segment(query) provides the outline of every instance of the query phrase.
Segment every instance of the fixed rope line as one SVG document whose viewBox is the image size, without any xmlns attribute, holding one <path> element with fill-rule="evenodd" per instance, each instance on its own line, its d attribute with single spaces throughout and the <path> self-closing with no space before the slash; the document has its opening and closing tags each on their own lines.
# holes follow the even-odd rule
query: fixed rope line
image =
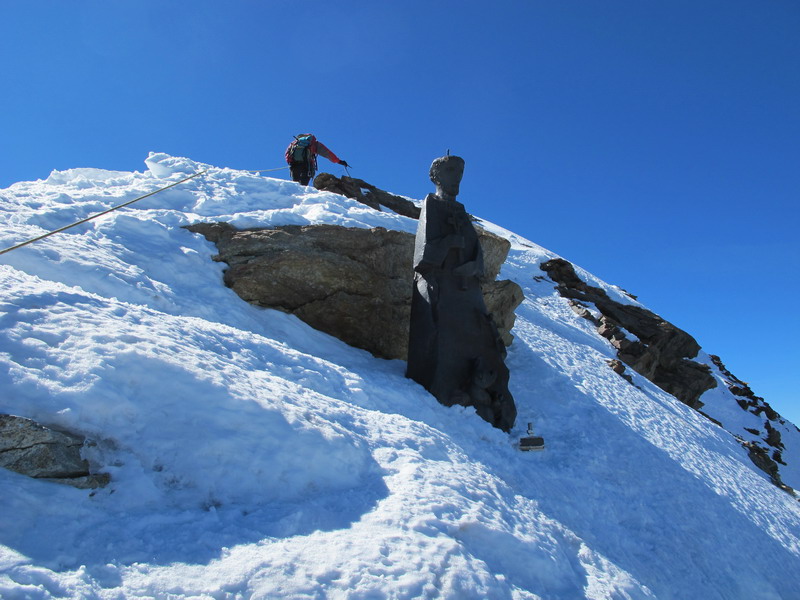
<svg viewBox="0 0 800 600">
<path fill-rule="evenodd" d="M 290 168 L 287 164 L 286 166 L 268 169 L 254 170 L 247 170 L 246 172 L 254 173 L 269 172 L 281 170 Z"/>
<path fill-rule="evenodd" d="M 127 206 L 136 202 L 183 183 L 208 172 L 211 169 L 205 169 L 183 179 L 149 193 L 103 211 L 81 220 L 31 239 L 6 249 L 0 250 L 0 255 L 22 247 L 61 232 Z M 269 172 L 281 170 L 290 168 L 286 166 L 268 169 L 254 170 L 247 170 L 244 172 L 256 173 Z"/>
<path fill-rule="evenodd" d="M 205 169 L 185 178 L 147 194 L 141 196 L 81 220 L 18 244 L 0 251 L 0 255 L 25 246 L 76 226 L 87 222 L 151 196 L 168 189 L 176 186 L 206 173 L 210 169 Z"/>
</svg>

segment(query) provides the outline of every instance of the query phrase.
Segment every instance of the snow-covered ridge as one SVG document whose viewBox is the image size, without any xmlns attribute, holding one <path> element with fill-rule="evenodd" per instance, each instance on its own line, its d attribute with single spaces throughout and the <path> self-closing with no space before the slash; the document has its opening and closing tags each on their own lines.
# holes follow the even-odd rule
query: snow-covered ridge
<svg viewBox="0 0 800 600">
<path fill-rule="evenodd" d="M 800 584 L 800 505 L 751 464 L 746 452 L 728 433 L 634 373 L 634 387 L 607 366 L 615 350 L 554 291 L 538 266 L 557 255 L 496 226 L 483 224 L 514 243 L 501 277 L 519 282 L 525 292 L 507 362 L 520 417 L 511 437 L 493 429 L 468 409 L 442 407 L 421 388 L 403 377 L 403 362 L 377 360 L 278 312 L 251 307 L 224 286 L 211 244 L 181 227 L 197 221 L 227 221 L 238 227 L 323 223 L 415 231 L 415 221 L 289 182 L 153 153 L 141 174 L 77 168 L 0 190 L 3 248 L 85 217 L 207 168 L 207 174 L 87 224 L 2 256 L 0 304 L 0 411 L 79 431 L 97 441 L 88 457 L 112 474 L 112 485 L 93 494 L 0 470 L 0 595 L 4 598 L 674 598 L 791 598 Z M 544 453 L 519 453 L 513 444 L 531 421 L 549 445 Z M 730 393 L 720 386 L 702 397 L 710 415 L 725 422 Z M 578 270 L 580 276 L 621 302 L 635 302 L 621 290 Z M 791 466 L 800 463 L 796 437 L 785 435 L 784 460 Z M 786 483 L 800 488 L 797 471 L 782 470 Z"/>
</svg>

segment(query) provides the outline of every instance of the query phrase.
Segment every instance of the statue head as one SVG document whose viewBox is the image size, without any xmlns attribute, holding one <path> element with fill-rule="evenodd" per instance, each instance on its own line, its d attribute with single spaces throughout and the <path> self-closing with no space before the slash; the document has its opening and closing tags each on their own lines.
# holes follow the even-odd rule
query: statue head
<svg viewBox="0 0 800 600">
<path fill-rule="evenodd" d="M 436 185 L 437 195 L 445 199 L 455 200 L 459 192 L 460 182 L 463 176 L 465 162 L 461 157 L 448 155 L 434 160 L 430 169 L 430 179 Z"/>
</svg>

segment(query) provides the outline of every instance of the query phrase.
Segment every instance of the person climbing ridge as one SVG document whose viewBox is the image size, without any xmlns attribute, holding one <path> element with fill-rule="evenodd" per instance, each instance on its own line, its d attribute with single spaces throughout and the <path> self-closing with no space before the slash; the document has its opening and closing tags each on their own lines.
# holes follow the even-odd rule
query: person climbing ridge
<svg viewBox="0 0 800 600">
<path fill-rule="evenodd" d="M 314 134 L 307 133 L 296 136 L 286 150 L 285 156 L 290 169 L 292 180 L 308 186 L 309 181 L 313 178 L 317 168 L 317 153 L 334 163 L 339 164 L 346 168 L 350 166 L 347 162 L 338 158 L 333 152 L 315 138 Z"/>
</svg>

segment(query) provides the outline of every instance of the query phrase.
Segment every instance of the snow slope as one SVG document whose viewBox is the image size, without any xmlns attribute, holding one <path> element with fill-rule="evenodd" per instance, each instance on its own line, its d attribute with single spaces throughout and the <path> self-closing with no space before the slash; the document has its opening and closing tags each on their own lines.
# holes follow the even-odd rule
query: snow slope
<svg viewBox="0 0 800 600">
<path fill-rule="evenodd" d="M 501 228 L 485 225 L 512 240 L 513 248 L 500 276 L 518 282 L 525 292 L 507 362 L 520 417 L 511 437 L 491 427 L 469 409 L 444 407 L 404 375 L 404 362 L 376 359 L 279 312 L 249 306 L 221 284 L 222 265 L 211 261 L 215 247 L 180 227 L 194 222 L 226 220 L 237 226 L 325 223 L 416 231 L 414 220 L 370 209 L 340 196 L 238 171 L 213 168 L 205 175 L 87 224 L 0 257 L 0 411 L 79 431 L 96 441 L 86 455 L 113 476 L 110 486 L 94 494 L 0 470 L 0 597 L 11 600 L 34 598 L 367 598 L 661 599 L 797 598 L 800 587 L 800 503 L 770 483 L 732 436 L 634 373 L 634 388 L 606 365 L 615 350 L 560 298 L 537 265 L 556 255 Z M 3 248 L 140 195 L 208 166 L 155 153 L 142 174 L 77 168 L 0 191 Z M 523 454 L 514 448 L 528 421 L 547 439 L 547 451 Z M 620 290 L 578 271 L 620 301 L 631 301 Z M 792 466 L 800 461 L 792 440 L 784 456 Z M 783 472 L 785 482 L 800 488 L 796 471 Z"/>
</svg>

